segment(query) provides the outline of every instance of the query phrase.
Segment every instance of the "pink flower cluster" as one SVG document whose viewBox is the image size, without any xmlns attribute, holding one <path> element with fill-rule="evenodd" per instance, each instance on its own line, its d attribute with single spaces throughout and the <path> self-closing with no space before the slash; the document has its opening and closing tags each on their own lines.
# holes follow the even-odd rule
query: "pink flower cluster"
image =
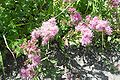
<svg viewBox="0 0 120 80">
<path fill-rule="evenodd" d="M 79 23 L 77 26 L 75 26 L 76 31 L 80 31 L 82 33 L 82 37 L 81 42 L 83 46 L 85 46 L 91 43 L 92 41 L 92 39 L 93 35 L 92 30 L 96 30 L 99 31 L 104 32 L 108 35 L 111 35 L 112 33 L 112 28 L 108 25 L 108 21 L 102 20 L 101 20 L 97 17 L 96 16 L 93 18 L 90 17 L 92 16 L 86 16 L 86 22 L 82 23 L 84 22 Z"/>
<path fill-rule="evenodd" d="M 40 36 L 42 39 L 42 45 L 48 44 L 46 43 L 57 34 L 59 30 L 58 26 L 56 24 L 56 19 L 54 18 L 50 18 L 52 19 L 47 20 L 49 21 L 43 22 L 41 27 L 33 30 L 31 34 L 31 40 L 29 40 L 25 43 L 22 44 L 21 47 L 24 51 L 26 51 L 28 58 L 26 65 L 25 66 L 27 67 L 23 67 L 20 72 L 22 78 L 31 78 L 35 75 L 34 68 L 39 65 L 40 61 L 40 56 L 38 55 L 40 51 L 40 49 L 36 48 L 39 46 L 37 45 L 36 44 L 38 40 L 37 40 Z"/>
<path fill-rule="evenodd" d="M 26 79 L 27 78 L 31 78 L 35 75 L 34 68 L 39 65 L 40 61 L 40 56 L 38 55 L 40 51 L 40 49 L 38 49 L 36 43 L 37 41 L 33 39 L 30 40 L 29 39 L 27 43 L 23 43 L 21 46 L 21 48 L 25 50 L 27 54 L 28 58 L 27 63 L 26 61 L 25 67 L 23 67 L 20 71 L 20 73 L 21 77 Z"/>
<path fill-rule="evenodd" d="M 48 40 L 52 38 L 58 33 L 59 29 L 57 25 L 56 26 L 57 22 L 56 24 L 56 19 L 54 18 L 49 19 L 48 21 L 44 22 L 43 23 L 40 29 L 40 31 L 42 39 L 42 44 L 44 45 L 48 43 L 46 42 L 50 41 Z"/>
<path fill-rule="evenodd" d="M 31 62 L 31 64 L 27 66 L 30 68 L 37 66 L 40 62 L 40 56 L 36 54 L 32 55 L 34 54 L 28 54 L 28 58 Z"/>
<path fill-rule="evenodd" d="M 76 30 L 81 32 L 82 33 L 82 37 L 81 42 L 83 46 L 85 46 L 91 43 L 92 41 L 91 42 L 93 35 L 93 34 L 90 28 L 84 23 L 79 23 L 75 28 Z"/>
<path fill-rule="evenodd" d="M 120 2 L 120 0 L 111 0 L 111 3 L 112 7 L 116 8 L 117 7 L 119 6 Z"/>
<path fill-rule="evenodd" d="M 40 49 L 38 49 L 36 43 L 38 42 L 36 40 L 32 39 L 30 40 L 28 40 L 26 44 L 26 42 L 21 45 L 21 48 L 25 50 L 28 54 L 33 53 L 41 52 L 40 51 Z"/>
<path fill-rule="evenodd" d="M 28 54 L 29 61 L 31 61 L 31 64 L 27 64 L 25 68 L 24 66 L 20 71 L 20 73 L 21 77 L 26 79 L 27 78 L 32 78 L 35 74 L 34 68 L 40 63 L 40 56 L 31 54 Z"/>
<path fill-rule="evenodd" d="M 104 20 L 99 20 L 99 18 L 95 16 L 93 19 L 90 19 L 88 26 L 92 29 L 99 31 L 104 31 L 107 35 L 111 35 L 112 33 L 112 28 L 109 26 L 108 21 Z"/>
<path fill-rule="evenodd" d="M 76 11 L 76 9 L 71 7 L 72 8 L 68 8 L 68 12 L 70 13 L 71 22 L 75 25 L 77 25 L 82 19 L 82 18 L 79 12 Z"/>
<path fill-rule="evenodd" d="M 56 24 L 56 19 L 54 18 L 52 18 L 47 21 L 42 23 L 42 26 L 40 28 L 33 30 L 33 32 L 31 34 L 32 39 L 33 39 L 37 40 L 40 36 L 42 39 L 42 45 L 43 45 L 47 44 L 50 39 L 52 38 L 58 33 L 59 29 L 57 25 L 56 26 L 57 22 Z"/>
<path fill-rule="evenodd" d="M 20 70 L 20 74 L 23 79 L 31 78 L 35 75 L 34 74 L 33 70 L 32 70 L 28 68 L 23 68 Z"/>
<path fill-rule="evenodd" d="M 112 28 L 109 26 L 108 21 L 104 20 L 100 20 L 99 18 L 95 16 L 94 18 L 90 18 L 92 17 L 90 15 L 86 16 L 86 21 L 85 22 L 81 22 L 82 20 L 82 19 L 81 15 L 77 12 L 75 8 L 70 7 L 69 9 L 68 7 L 68 11 L 70 14 L 71 22 L 72 22 L 74 26 L 75 24 L 75 27 L 76 31 L 80 31 L 82 33 L 82 37 L 81 42 L 83 46 L 85 46 L 91 43 L 92 41 L 92 39 L 93 35 L 92 30 L 95 30 L 104 32 L 109 35 L 113 34 L 112 33 Z"/>
</svg>

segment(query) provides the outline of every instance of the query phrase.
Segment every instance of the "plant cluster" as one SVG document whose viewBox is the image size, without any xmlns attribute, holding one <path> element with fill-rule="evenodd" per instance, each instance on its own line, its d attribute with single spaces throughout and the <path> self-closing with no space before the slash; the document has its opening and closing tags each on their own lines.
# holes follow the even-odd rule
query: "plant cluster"
<svg viewBox="0 0 120 80">
<path fill-rule="evenodd" d="M 120 6 L 120 0 L 20 0 L 22 1 L 16 0 L 7 0 L 3 1 L 0 1 L 0 29 L 0 33 L 1 31 L 0 37 L 2 41 L 0 41 L 1 46 L 0 51 L 0 63 L 2 63 L 0 70 L 5 74 L 0 78 L 7 79 L 7 68 L 12 68 L 8 66 L 17 65 L 11 69 L 10 74 L 10 78 L 15 79 L 12 75 L 13 71 L 19 76 L 23 79 L 33 79 L 37 80 L 45 78 L 50 78 L 53 80 L 59 80 L 63 77 L 69 80 L 71 80 L 74 76 L 79 75 L 83 77 L 79 79 L 84 79 L 85 75 L 79 74 L 80 72 L 89 73 L 84 68 L 84 66 L 90 66 L 94 65 L 95 67 L 98 66 L 112 72 L 118 72 L 119 70 L 120 64 L 114 64 L 115 62 L 119 62 L 120 40 L 120 9 L 119 4 Z M 10 54 L 10 59 L 15 58 L 8 64 L 6 59 Z M 75 58 L 83 59 L 84 65 L 80 61 Z M 74 72 L 74 69 L 78 70 L 78 72 Z"/>
</svg>

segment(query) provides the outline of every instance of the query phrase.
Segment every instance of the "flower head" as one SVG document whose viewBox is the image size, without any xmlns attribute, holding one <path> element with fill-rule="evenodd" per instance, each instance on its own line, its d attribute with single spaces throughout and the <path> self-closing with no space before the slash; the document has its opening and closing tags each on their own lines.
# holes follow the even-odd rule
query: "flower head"
<svg viewBox="0 0 120 80">
<path fill-rule="evenodd" d="M 111 4 L 113 8 L 115 8 L 119 6 L 120 0 L 111 0 Z"/>
<path fill-rule="evenodd" d="M 91 16 L 89 15 L 86 16 L 86 21 L 90 22 L 89 21 L 91 20 Z"/>
<path fill-rule="evenodd" d="M 90 28 L 86 25 L 88 24 L 83 23 L 79 23 L 79 25 L 75 27 L 76 30 L 81 32 L 82 34 L 82 39 L 81 40 L 82 46 L 85 46 L 91 43 L 92 41 L 93 34 L 91 30 L 92 29 L 88 29 Z"/>
<path fill-rule="evenodd" d="M 56 20 L 55 18 L 52 18 L 47 21 L 45 23 L 44 21 L 41 27 L 40 28 L 40 35 L 42 39 L 42 43 L 43 45 L 47 44 L 47 42 L 57 34 L 59 30 L 58 25 L 57 27 L 56 23 L 57 25 Z"/>
<path fill-rule="evenodd" d="M 22 78 L 32 78 L 34 76 L 34 72 L 31 70 L 27 68 L 23 68 L 20 70 L 20 74 Z"/>
<path fill-rule="evenodd" d="M 70 7 L 69 9 L 68 7 L 68 12 L 72 13 L 76 12 L 76 9 L 72 7 Z"/>
<path fill-rule="evenodd" d="M 80 14 L 81 13 L 76 12 L 76 13 L 70 15 L 71 19 L 71 21 L 76 22 L 78 22 L 82 20 L 82 18 Z"/>
<path fill-rule="evenodd" d="M 85 46 L 91 43 L 92 42 L 92 38 L 88 36 L 85 36 L 83 35 L 81 40 L 82 46 Z"/>
<path fill-rule="evenodd" d="M 31 33 L 31 38 L 35 40 L 36 40 L 40 37 L 40 33 L 39 29 L 34 29 Z"/>
<path fill-rule="evenodd" d="M 89 25 L 90 29 L 96 29 L 96 27 L 99 21 L 98 17 L 95 16 L 91 21 L 90 19 Z"/>
<path fill-rule="evenodd" d="M 40 60 L 40 56 L 36 55 L 35 54 L 32 58 L 32 63 L 35 67 L 36 66 L 39 64 L 41 59 Z"/>
<path fill-rule="evenodd" d="M 105 30 L 106 34 L 111 35 L 112 33 L 112 28 L 110 26 L 106 26 L 108 27 L 105 27 Z"/>
</svg>

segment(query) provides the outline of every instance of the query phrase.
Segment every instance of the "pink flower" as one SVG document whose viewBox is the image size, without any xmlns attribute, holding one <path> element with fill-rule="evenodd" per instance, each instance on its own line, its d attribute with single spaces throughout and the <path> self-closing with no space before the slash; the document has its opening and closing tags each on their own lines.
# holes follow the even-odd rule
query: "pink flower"
<svg viewBox="0 0 120 80">
<path fill-rule="evenodd" d="M 86 21 L 90 22 L 89 21 L 91 20 L 91 16 L 89 15 L 86 16 Z"/>
<path fill-rule="evenodd" d="M 82 18 L 79 12 L 77 12 L 75 8 L 71 7 L 69 8 L 68 9 L 69 14 L 70 12 L 70 17 L 72 24 L 76 26 L 77 24 L 78 26 L 78 24 L 82 19 Z"/>
<path fill-rule="evenodd" d="M 96 29 L 96 27 L 99 21 L 98 17 L 95 16 L 92 20 L 91 19 L 89 25 L 90 29 Z"/>
<path fill-rule="evenodd" d="M 31 34 L 31 38 L 35 40 L 39 38 L 40 37 L 40 33 L 39 29 L 34 29 Z"/>
<path fill-rule="evenodd" d="M 87 24 L 83 23 L 79 23 L 79 25 L 75 27 L 76 30 L 81 32 L 82 34 L 82 39 L 81 40 L 82 46 L 86 46 L 92 42 L 93 32 L 92 34 L 91 28 L 90 30 L 88 26 L 87 28 Z"/>
<path fill-rule="evenodd" d="M 28 64 L 27 67 L 30 71 L 31 70 L 35 67 L 33 64 Z"/>
<path fill-rule="evenodd" d="M 85 46 L 91 43 L 92 42 L 92 38 L 88 36 L 85 36 L 83 35 L 81 40 L 82 46 Z"/>
<path fill-rule="evenodd" d="M 26 46 L 26 50 L 30 53 L 31 52 L 36 52 L 40 50 L 38 48 L 37 50 L 36 42 L 33 40 L 28 40 L 28 42 Z"/>
<path fill-rule="evenodd" d="M 99 19 L 96 15 L 93 19 L 93 21 L 99 20 Z"/>
<path fill-rule="evenodd" d="M 82 32 L 82 37 L 81 42 L 83 46 L 85 46 L 91 43 L 92 41 L 93 34 L 91 30 L 88 28 L 84 28 L 80 31 Z"/>
<path fill-rule="evenodd" d="M 80 31 L 82 35 L 82 37 L 81 42 L 83 46 L 85 46 L 91 43 L 92 42 L 93 34 L 92 30 L 103 31 L 107 33 L 105 34 L 111 35 L 112 33 L 112 28 L 108 25 L 108 21 L 104 20 L 99 20 L 99 18 L 95 16 L 92 20 L 90 16 L 86 16 L 86 18 L 87 22 L 85 23 L 83 22 L 79 23 L 76 27 L 75 25 L 75 30 L 78 31 Z"/>
<path fill-rule="evenodd" d="M 78 22 L 82 20 L 82 18 L 80 14 L 81 13 L 76 12 L 76 13 L 70 15 L 71 21 L 74 22 Z"/>
<path fill-rule="evenodd" d="M 112 31 L 112 28 L 109 26 L 108 21 L 104 20 L 99 20 L 99 18 L 97 17 L 95 17 L 91 20 L 90 20 L 89 24 L 88 24 L 91 30 L 92 29 L 99 31 L 105 31 L 107 33 L 105 34 L 111 35 Z"/>
<path fill-rule="evenodd" d="M 56 19 L 54 17 L 52 18 L 47 21 L 54 25 L 58 24 L 56 23 Z"/>
<path fill-rule="evenodd" d="M 82 34 L 85 36 L 89 37 L 93 37 L 93 35 L 92 31 L 88 28 L 84 29 L 84 32 Z"/>
<path fill-rule="evenodd" d="M 31 59 L 32 59 L 34 55 L 32 54 L 28 54 L 28 58 Z"/>
<path fill-rule="evenodd" d="M 40 56 L 36 54 L 28 54 L 28 60 L 31 62 L 26 65 L 27 67 L 26 68 L 22 68 L 20 71 L 20 74 L 22 78 L 31 78 L 35 75 L 34 70 L 35 67 L 38 66 L 39 62 L 40 64 Z"/>
<path fill-rule="evenodd" d="M 40 35 L 42 39 L 42 45 L 48 44 L 46 43 L 51 39 L 58 33 L 59 29 L 57 25 L 56 26 L 57 22 L 56 24 L 56 19 L 54 18 L 49 19 L 48 21 L 44 22 L 43 23 L 41 27 L 40 28 Z"/>
<path fill-rule="evenodd" d="M 92 32 L 87 26 L 86 28 L 82 28 L 81 31 L 82 34 L 87 34 L 91 35 L 92 33 Z"/>
<path fill-rule="evenodd" d="M 77 31 L 81 31 L 88 26 L 86 24 L 81 22 L 82 23 L 80 23 L 76 26 L 75 27 L 76 32 Z"/>
<path fill-rule="evenodd" d="M 40 62 L 41 59 L 39 55 L 35 54 L 28 54 L 28 58 L 32 61 L 32 64 L 28 66 L 33 66 L 33 67 L 38 65 L 41 61 Z"/>
<path fill-rule="evenodd" d="M 22 78 L 26 78 L 29 77 L 30 71 L 26 70 L 27 69 L 22 68 L 20 72 L 20 74 Z"/>
<path fill-rule="evenodd" d="M 69 9 L 68 7 L 68 12 L 72 13 L 76 12 L 76 9 L 72 7 L 70 7 Z"/>
<path fill-rule="evenodd" d="M 81 29 L 80 25 L 76 25 L 78 26 L 75 26 L 75 29 L 76 31 L 80 31 Z"/>
<path fill-rule="evenodd" d="M 119 6 L 120 0 L 111 0 L 111 4 L 113 8 L 115 8 Z"/>
<path fill-rule="evenodd" d="M 96 28 L 98 31 L 102 31 L 104 30 L 106 29 L 104 28 L 108 26 L 108 22 L 103 20 L 99 20 L 97 25 Z"/>
<path fill-rule="evenodd" d="M 108 27 L 105 27 L 105 30 L 106 34 L 111 35 L 112 33 L 112 28 L 110 26 L 106 26 Z"/>
<path fill-rule="evenodd" d="M 25 43 L 24 43 L 19 47 L 23 49 L 25 48 Z"/>
<path fill-rule="evenodd" d="M 31 70 L 27 68 L 25 68 L 27 69 L 23 68 L 20 70 L 20 74 L 22 78 L 32 78 L 34 76 L 34 72 Z"/>
<path fill-rule="evenodd" d="M 51 37 L 43 37 L 42 41 L 42 45 L 46 45 L 48 42 L 50 38 Z"/>
<path fill-rule="evenodd" d="M 23 49 L 28 53 L 35 52 L 33 53 L 40 52 L 40 49 L 38 49 L 36 43 L 37 41 L 34 39 L 30 40 L 28 40 L 28 41 L 23 43 L 21 47 Z"/>
<path fill-rule="evenodd" d="M 32 63 L 35 67 L 36 66 L 40 63 L 40 56 L 36 55 L 35 54 L 32 58 Z"/>
<path fill-rule="evenodd" d="M 42 39 L 42 43 L 43 45 L 47 44 L 47 42 L 57 34 L 59 30 L 58 25 L 57 27 L 56 23 L 57 25 L 56 20 L 55 18 L 50 18 L 52 19 L 47 20 L 49 21 L 43 22 L 41 27 L 32 31 L 31 36 L 32 40 L 37 40 L 40 36 Z"/>
</svg>

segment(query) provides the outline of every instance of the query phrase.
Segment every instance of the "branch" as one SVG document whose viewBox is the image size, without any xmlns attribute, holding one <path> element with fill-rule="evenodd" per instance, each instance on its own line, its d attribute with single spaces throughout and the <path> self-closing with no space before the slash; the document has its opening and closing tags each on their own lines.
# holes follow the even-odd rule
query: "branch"
<svg viewBox="0 0 120 80">
<path fill-rule="evenodd" d="M 6 46 L 8 50 L 9 50 L 13 57 L 15 61 L 16 66 L 17 65 L 17 61 L 14 55 L 14 54 L 10 48 L 9 48 L 5 35 L 3 35 L 3 38 Z"/>
</svg>

